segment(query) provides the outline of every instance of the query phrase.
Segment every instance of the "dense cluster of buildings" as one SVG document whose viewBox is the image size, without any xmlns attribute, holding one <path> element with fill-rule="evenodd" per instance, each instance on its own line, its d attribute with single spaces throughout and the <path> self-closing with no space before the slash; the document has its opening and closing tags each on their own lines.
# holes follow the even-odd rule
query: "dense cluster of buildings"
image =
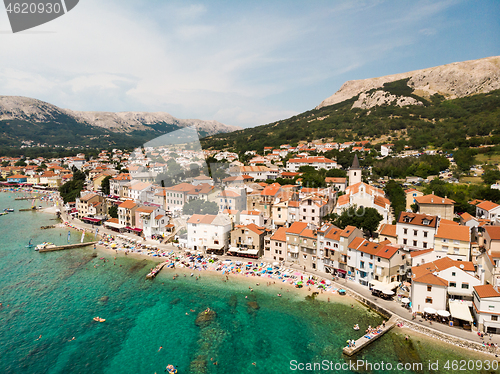
<svg viewBox="0 0 500 374">
<path fill-rule="evenodd" d="M 68 213 L 85 222 L 103 226 L 118 232 L 128 232 L 165 242 L 173 241 L 194 251 L 263 259 L 269 262 L 295 263 L 305 270 L 318 271 L 349 279 L 373 290 L 407 296 L 413 312 L 444 312 L 466 326 L 475 322 L 480 330 L 500 333 L 500 210 L 500 205 L 487 201 L 471 201 L 477 214 L 455 215 L 453 200 L 411 188 L 406 190 L 406 211 L 394 217 L 390 201 L 383 190 L 362 180 L 362 171 L 356 155 L 346 178 L 325 177 L 326 188 L 310 188 L 301 184 L 300 167 L 305 166 L 327 170 L 340 168 L 336 161 L 320 156 L 310 156 L 310 152 L 320 153 L 332 149 L 351 149 L 366 150 L 362 143 L 349 143 L 308 144 L 295 147 L 286 144 L 277 149 L 265 147 L 263 155 L 247 151 L 248 160 L 244 165 L 235 153 L 147 147 L 128 154 L 119 150 L 101 152 L 96 159 L 86 160 L 84 154 L 73 157 L 47 160 L 41 159 L 25 160 L 25 166 L 18 166 L 20 159 L 3 157 L 0 171 L 7 182 L 54 189 L 71 179 L 73 167 L 86 174 L 85 187 L 75 201 L 67 203 Z M 340 214 L 351 206 L 376 209 L 383 217 L 374 239 L 367 237 L 360 228 L 349 226 L 339 229 L 324 218 L 331 213 Z M 204 160 L 207 155 L 224 162 L 223 176 L 215 180 L 209 177 Z M 171 183 L 161 177 L 174 167 L 187 172 L 178 183 Z M 196 205 L 211 204 L 211 215 L 196 211 Z M 275 182 L 279 178 L 296 181 L 285 185 Z M 109 193 L 103 194 L 103 181 L 109 181 Z M 393 146 L 387 143 L 381 151 L 388 154 Z M 186 206 L 194 207 L 194 213 L 186 214 Z"/>
</svg>

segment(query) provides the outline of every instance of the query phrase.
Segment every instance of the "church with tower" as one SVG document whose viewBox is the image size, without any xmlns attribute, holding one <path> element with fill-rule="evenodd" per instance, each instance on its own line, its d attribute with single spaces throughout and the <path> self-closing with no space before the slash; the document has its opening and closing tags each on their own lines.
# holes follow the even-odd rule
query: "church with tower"
<svg viewBox="0 0 500 374">
<path fill-rule="evenodd" d="M 356 153 L 352 165 L 348 171 L 348 186 L 345 191 L 345 194 L 339 197 L 334 212 L 335 213 L 340 215 L 342 211 L 354 205 L 358 207 L 370 208 L 374 208 L 384 217 L 380 224 L 389 223 L 390 215 L 390 201 L 385 197 L 385 193 L 382 189 L 374 187 L 362 182 L 362 172 L 357 155 Z"/>
</svg>

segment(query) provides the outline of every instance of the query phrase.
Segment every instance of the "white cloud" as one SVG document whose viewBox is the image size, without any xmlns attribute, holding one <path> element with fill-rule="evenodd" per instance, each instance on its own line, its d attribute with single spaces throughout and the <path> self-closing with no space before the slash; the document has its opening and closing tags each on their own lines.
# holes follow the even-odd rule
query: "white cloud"
<svg viewBox="0 0 500 374">
<path fill-rule="evenodd" d="M 166 111 L 177 117 L 215 119 L 228 124 L 245 126 L 260 124 L 295 114 L 299 108 L 311 108 L 330 95 L 347 79 L 360 78 L 353 74 L 374 62 L 386 59 L 401 48 L 412 45 L 444 25 L 433 25 L 432 17 L 441 14 L 453 4 L 449 1 L 393 4 L 381 1 L 351 1 L 331 4 L 315 3 L 299 4 L 295 9 L 286 2 L 263 5 L 258 3 L 201 4 L 178 2 L 146 2 L 85 0 L 66 15 L 35 29 L 31 33 L 3 34 L 0 40 L 2 59 L 0 66 L 0 82 L 3 95 L 20 94 L 45 100 L 57 105 L 78 110 L 101 110 L 116 111 L 135 110 Z M 7 24 L 7 16 L 0 11 L 0 24 Z"/>
</svg>

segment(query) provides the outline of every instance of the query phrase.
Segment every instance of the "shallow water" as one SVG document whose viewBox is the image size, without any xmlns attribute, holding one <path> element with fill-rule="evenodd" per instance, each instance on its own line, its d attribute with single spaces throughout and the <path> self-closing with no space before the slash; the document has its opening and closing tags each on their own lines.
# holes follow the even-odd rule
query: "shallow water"
<svg viewBox="0 0 500 374">
<path fill-rule="evenodd" d="M 266 287 L 255 287 L 253 293 L 248 293 L 248 283 L 241 281 L 222 282 L 219 276 L 202 273 L 200 281 L 191 276 L 172 279 L 172 270 L 162 271 L 154 281 L 146 280 L 145 276 L 155 263 L 122 256 L 114 260 L 110 253 L 92 257 L 93 248 L 85 248 L 42 254 L 24 247 L 31 237 L 35 244 L 45 241 L 66 245 L 67 229 L 39 230 L 40 226 L 54 224 L 53 215 L 16 211 L 0 218 L 0 303 L 0 373 L 163 373 L 167 364 L 177 365 L 180 373 L 290 373 L 290 360 L 306 363 L 330 360 L 335 363 L 350 363 L 340 352 L 347 339 L 357 338 L 362 334 L 351 329 L 358 322 L 362 328 L 379 324 L 383 320 L 379 315 L 358 304 L 352 309 L 348 304 L 310 301 L 290 292 L 279 298 Z M 376 362 L 425 362 L 438 359 L 461 359 L 465 352 L 417 340 L 406 342 L 401 334 L 389 333 L 370 346 L 355 358 Z M 0 193 L 0 208 L 13 207 L 17 209 L 30 206 L 31 202 L 13 200 L 13 195 Z M 196 325 L 197 314 L 208 307 L 215 311 L 217 316 L 209 323 Z M 79 242 L 81 233 L 71 232 L 71 242 Z M 91 319 L 97 315 L 107 321 L 99 324 Z M 354 372 L 348 370 L 328 371 L 297 371 L 302 372 Z M 367 370 L 374 373 L 388 372 L 383 370 Z M 425 370 L 421 372 L 452 372 Z"/>
</svg>

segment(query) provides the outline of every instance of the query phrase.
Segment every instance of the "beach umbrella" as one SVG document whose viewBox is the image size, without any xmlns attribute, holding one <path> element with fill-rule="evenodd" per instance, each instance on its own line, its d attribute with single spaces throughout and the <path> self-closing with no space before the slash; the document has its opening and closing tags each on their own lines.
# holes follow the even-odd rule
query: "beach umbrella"
<svg viewBox="0 0 500 374">
<path fill-rule="evenodd" d="M 424 308 L 424 312 L 428 314 L 436 314 L 436 310 L 430 307 L 426 307 L 428 308 Z"/>
<path fill-rule="evenodd" d="M 279 262 L 273 262 L 273 264 L 274 266 L 278 266 L 279 264 Z"/>
<path fill-rule="evenodd" d="M 438 310 L 437 313 L 439 316 L 444 317 L 449 317 L 450 315 L 450 313 L 448 311 L 444 310 Z"/>
<path fill-rule="evenodd" d="M 382 292 L 386 295 L 390 296 L 394 295 L 394 292 L 390 290 L 383 290 Z"/>
<path fill-rule="evenodd" d="M 405 297 L 406 298 L 402 298 L 401 301 L 402 303 L 406 304 L 410 302 L 410 299 Z"/>
</svg>

